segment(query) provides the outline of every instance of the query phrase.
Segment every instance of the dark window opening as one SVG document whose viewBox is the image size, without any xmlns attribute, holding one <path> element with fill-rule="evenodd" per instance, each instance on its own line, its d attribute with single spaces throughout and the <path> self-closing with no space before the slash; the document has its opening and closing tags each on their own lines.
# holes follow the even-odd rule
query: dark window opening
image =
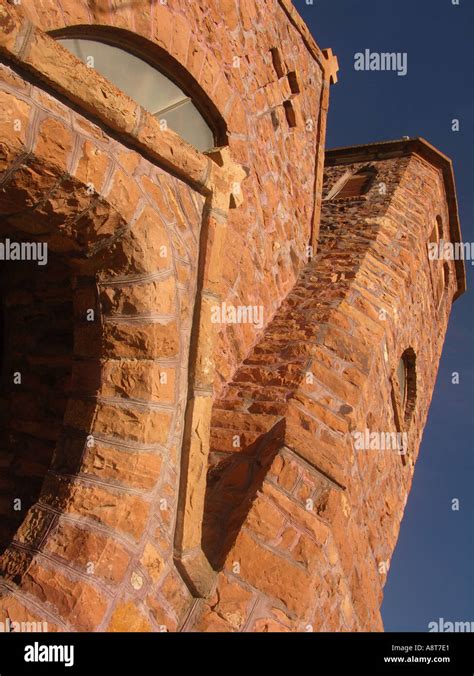
<svg viewBox="0 0 474 676">
<path fill-rule="evenodd" d="M 296 120 L 296 116 L 295 111 L 290 101 L 285 101 L 283 105 L 284 107 L 286 117 L 289 127 L 293 128 L 297 126 Z"/>
<path fill-rule="evenodd" d="M 413 348 L 409 348 L 403 352 L 400 358 L 395 372 L 391 378 L 391 396 L 396 428 L 399 433 L 406 434 L 408 431 L 415 411 L 417 391 L 416 377 L 416 356 Z M 403 464 L 407 465 L 407 454 L 409 451 L 409 439 L 404 439 L 403 443 L 404 447 L 401 456 Z"/>
<path fill-rule="evenodd" d="M 290 88 L 292 94 L 299 94 L 300 92 L 300 88 L 297 75 L 295 71 L 292 71 L 288 73 L 288 80 Z"/>
<path fill-rule="evenodd" d="M 406 429 L 411 422 L 415 407 L 416 399 L 416 356 L 413 348 L 408 348 L 401 356 L 397 367 L 396 380 L 396 386 L 397 394 L 396 398 L 400 421 L 402 429 Z"/>
<path fill-rule="evenodd" d="M 437 215 L 436 220 L 435 225 L 434 225 L 430 235 L 429 242 L 438 244 L 443 236 L 443 227 L 441 217 Z"/>
</svg>

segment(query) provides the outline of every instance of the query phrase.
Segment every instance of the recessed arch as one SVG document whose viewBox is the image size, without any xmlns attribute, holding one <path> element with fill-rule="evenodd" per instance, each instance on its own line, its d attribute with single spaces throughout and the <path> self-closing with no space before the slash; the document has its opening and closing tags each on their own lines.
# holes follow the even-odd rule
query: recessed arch
<svg viewBox="0 0 474 676">
<path fill-rule="evenodd" d="M 116 399 L 111 404 L 99 391 L 107 364 L 124 363 L 123 341 L 115 334 L 124 326 L 103 303 L 107 283 L 115 274 L 134 283 L 136 276 L 172 271 L 172 248 L 169 229 L 148 195 L 143 209 L 139 202 L 130 210 L 138 215 L 131 229 L 132 215 L 127 213 L 132 200 L 121 192 L 122 169 L 117 166 L 106 196 L 90 191 L 79 165 L 71 165 L 67 155 L 48 154 L 48 148 L 38 141 L 43 127 L 52 117 L 34 125 L 34 115 L 22 126 L 22 136 L 1 139 L 6 164 L 0 185 L 0 239 L 7 241 L 48 246 L 47 264 L 10 258 L 10 269 L 3 260 L 0 290 L 7 308 L 5 339 L 7 388 L 0 390 L 0 407 L 6 412 L 8 443 L 3 443 L 0 464 L 13 469 L 8 485 L 3 484 L 0 502 L 0 582 L 5 578 L 21 587 L 24 577 L 47 546 L 45 531 L 58 526 L 78 491 L 86 489 L 97 454 L 105 449 L 96 441 L 90 446 L 90 439 L 120 440 L 120 431 L 110 426 L 129 405 Z M 164 262 L 150 253 L 147 233 L 151 231 L 164 242 L 168 254 Z M 144 435 L 151 413 L 148 409 L 133 414 L 144 417 L 138 426 L 134 442 L 151 443 Z M 23 92 L 14 95 L 0 88 L 0 100 L 4 110 L 8 104 L 18 111 Z M 154 301 L 147 297 L 142 325 L 134 324 L 134 330 L 155 331 L 157 326 L 147 318 Z M 179 353 L 178 326 L 170 320 L 170 350 L 175 346 Z M 130 499 L 127 484 L 115 481 L 113 490 L 120 491 L 120 501 Z M 110 524 L 114 527 L 119 509 L 118 503 L 109 508 Z M 63 133 L 71 133 L 71 149 L 80 135 L 61 126 Z M 22 380 L 12 384 L 11 370 L 20 371 Z M 32 108 L 43 114 L 35 98 L 28 99 Z M 154 358 L 156 354 L 156 341 L 148 341 Z M 149 514 L 145 511 L 139 527 L 144 528 Z M 157 476 L 149 470 L 147 478 L 153 483 Z M 177 305 L 170 308 L 170 316 L 177 316 Z M 139 180 L 128 175 L 128 187 Z M 129 346 L 135 363 L 136 344 Z M 167 423 L 162 425 L 164 445 Z M 120 287 L 120 294 L 128 293 L 126 287 Z M 45 416 L 45 405 L 53 414 Z M 135 462 L 130 454 L 130 470 Z M 18 542 L 23 554 L 18 556 Z M 83 145 L 90 142 L 81 137 Z"/>
<path fill-rule="evenodd" d="M 429 242 L 433 244 L 438 244 L 443 237 L 443 225 L 441 217 L 438 215 L 435 220 L 435 222 L 431 231 L 429 239 Z"/>
<path fill-rule="evenodd" d="M 149 522 L 157 512 L 159 495 L 154 489 L 161 480 L 162 458 L 172 451 L 184 425 L 184 408 L 177 398 L 172 375 L 163 395 L 156 391 L 157 376 L 172 361 L 176 368 L 192 362 L 184 335 L 189 335 L 195 302 L 206 302 L 196 298 L 197 270 L 209 260 L 206 235 L 211 225 L 211 209 L 205 209 L 205 202 L 219 209 L 220 217 L 242 200 L 240 185 L 246 171 L 232 162 L 227 148 L 206 157 L 169 132 L 160 132 L 150 114 L 139 111 L 153 135 L 153 163 L 143 155 L 140 160 L 121 142 L 109 137 L 77 112 L 41 94 L 34 83 L 29 89 L 19 80 L 0 85 L 0 107 L 22 121 L 18 134 L 1 134 L 0 220 L 5 224 L 4 234 L 48 244 L 51 256 L 56 253 L 69 269 L 73 311 L 66 310 L 73 340 L 70 395 L 64 411 L 57 411 L 62 423 L 51 461 L 46 458 L 44 479 L 36 502 L 26 511 L 17 530 L 9 528 L 3 543 L 6 547 L 0 558 L 0 585 L 9 589 L 0 594 L 0 604 L 10 612 L 27 586 L 56 575 L 74 585 L 95 599 L 91 604 L 83 603 L 81 617 L 74 616 L 73 605 L 58 606 L 36 599 L 36 610 L 64 629 L 93 630 L 109 622 L 111 609 L 122 602 L 122 582 L 127 573 L 129 560 L 135 566 L 141 559 Z M 106 104 L 127 98 L 80 62 L 76 63 L 85 83 L 99 82 Z M 80 541 L 82 553 L 97 546 L 102 564 L 84 580 L 84 566 L 91 558 L 79 560 L 73 543 Z M 51 38 L 46 38 L 51 62 L 73 58 Z M 166 569 L 172 569 L 174 524 L 170 519 L 163 535 L 169 545 Z M 69 101 L 80 100 L 66 77 L 59 87 Z M 113 554 L 119 549 L 124 558 L 118 569 L 105 564 Z M 162 168 L 159 159 L 165 157 L 181 179 Z M 226 224 L 216 221 L 217 241 L 221 243 Z M 139 110 L 139 106 L 128 101 L 119 109 L 124 112 Z M 105 579 L 112 593 L 106 597 L 101 592 Z M 134 133 L 117 125 L 127 141 Z M 169 489 L 178 495 L 178 481 Z M 183 229 L 190 235 L 183 246 Z M 97 158 L 91 173 L 90 156 Z M 7 495 L 8 507 L 14 494 Z M 178 288 L 177 280 L 187 280 Z M 156 360 L 166 360 L 164 368 Z"/>
<path fill-rule="evenodd" d="M 449 282 L 449 267 L 442 262 L 443 255 L 444 231 L 443 221 L 440 215 L 437 215 L 428 240 L 428 250 L 429 254 L 431 275 L 435 301 L 438 309 L 440 308 L 445 292 Z M 434 249 L 435 254 L 433 258 L 430 249 Z"/>
<path fill-rule="evenodd" d="M 0 554 L 8 546 L 27 512 L 38 499 L 43 481 L 50 467 L 55 449 L 59 441 L 69 394 L 73 363 L 73 343 L 74 333 L 72 277 L 64 256 L 49 253 L 47 269 L 33 261 L 2 261 L 0 280 L 2 300 L 2 376 L 0 386 L 0 413 L 1 433 L 0 464 L 4 473 L 0 494 L 1 511 Z M 7 220 L 0 219 L 0 234 L 2 241 L 8 236 L 15 242 L 19 234 Z"/>
<path fill-rule="evenodd" d="M 449 288 L 450 280 L 450 268 L 449 264 L 446 260 L 443 265 L 444 283 L 445 290 Z"/>
<path fill-rule="evenodd" d="M 416 356 L 414 349 L 410 347 L 405 350 L 400 356 L 398 361 L 390 378 L 391 384 L 391 399 L 395 424 L 398 433 L 402 435 L 403 443 L 403 452 L 400 453 L 403 465 L 407 465 L 407 454 L 409 451 L 409 447 L 407 434 L 410 427 L 416 405 L 417 391 Z"/>
<path fill-rule="evenodd" d="M 407 427 L 410 423 L 415 409 L 416 401 L 416 382 L 417 378 L 416 369 L 416 355 L 413 348 L 407 348 L 401 355 L 397 369 L 397 377 L 399 388 L 402 426 Z"/>
</svg>

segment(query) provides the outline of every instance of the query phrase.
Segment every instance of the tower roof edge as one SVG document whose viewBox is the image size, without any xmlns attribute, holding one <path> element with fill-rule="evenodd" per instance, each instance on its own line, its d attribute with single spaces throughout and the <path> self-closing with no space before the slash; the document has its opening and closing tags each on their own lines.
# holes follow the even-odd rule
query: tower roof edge
<svg viewBox="0 0 474 676">
<path fill-rule="evenodd" d="M 462 240 L 454 175 L 452 160 L 422 137 L 402 138 L 402 139 L 328 149 L 325 154 L 325 167 L 343 164 L 390 159 L 411 155 L 417 155 L 441 170 L 444 181 L 449 214 L 450 235 L 453 242 L 461 242 Z M 466 291 L 466 276 L 464 260 L 455 260 L 458 289 L 454 297 L 455 300 Z"/>
</svg>

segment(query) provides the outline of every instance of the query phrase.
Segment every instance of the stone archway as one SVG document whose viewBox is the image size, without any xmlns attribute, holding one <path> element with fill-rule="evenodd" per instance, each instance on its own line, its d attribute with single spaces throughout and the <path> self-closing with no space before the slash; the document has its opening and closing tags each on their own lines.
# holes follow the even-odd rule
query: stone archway
<svg viewBox="0 0 474 676">
<path fill-rule="evenodd" d="M 193 368 L 192 382 L 213 376 L 203 349 L 212 351 L 212 330 L 205 309 L 219 273 L 227 210 L 241 202 L 240 182 L 246 174 L 219 148 L 205 156 L 183 142 L 176 134 L 160 130 L 158 122 L 88 68 L 74 67 L 83 74 L 70 84 L 67 64 L 58 69 L 52 85 L 87 109 L 91 90 L 104 94 L 103 122 L 110 126 L 117 140 L 76 111 L 6 66 L 0 66 L 0 100 L 5 114 L 0 121 L 0 214 L 7 230 L 21 238 L 44 243 L 69 276 L 73 312 L 70 328 L 73 339 L 68 397 L 50 465 L 44 461 L 42 489 L 29 499 L 32 503 L 0 561 L 0 611 L 48 621 L 49 630 L 138 630 L 146 624 L 148 630 L 177 629 L 178 616 L 167 610 L 167 595 L 179 593 L 191 605 L 191 594 L 176 571 L 173 556 L 177 510 L 185 510 L 187 523 L 201 523 L 202 509 L 186 512 L 187 493 L 179 484 L 190 485 L 180 455 L 186 406 L 188 401 L 188 369 Z M 67 59 L 67 54 L 54 40 L 38 31 L 35 35 L 46 49 Z M 44 56 L 38 59 L 28 52 L 38 76 L 52 84 L 43 70 Z M 7 42 L 18 28 L 12 15 L 3 27 Z M 197 332 L 191 339 L 191 326 L 198 313 Z M 119 138 L 144 151 L 130 150 Z M 13 62 L 23 64 L 14 53 L 7 52 Z M 130 121 L 140 119 L 138 132 Z M 204 493 L 205 474 L 198 490 Z"/>
<path fill-rule="evenodd" d="M 161 496 L 157 491 L 159 482 L 169 482 L 168 499 L 172 501 L 174 469 L 167 456 L 181 429 L 182 405 L 177 398 L 180 363 L 186 363 L 194 285 L 191 263 L 198 253 L 198 237 L 204 200 L 183 183 L 147 163 L 137 172 L 140 157 L 114 142 L 78 114 L 71 125 L 67 109 L 2 66 L 2 108 L 6 113 L 0 133 L 1 160 L 0 209 L 4 237 L 48 246 L 49 264 L 32 272 L 32 261 L 15 266 L 4 282 L 4 300 L 8 305 L 5 337 L 8 356 L 22 358 L 22 378 L 17 391 L 4 393 L 11 427 L 34 438 L 36 446 L 23 449 L 33 482 L 17 514 L 12 513 L 14 499 L 20 498 L 16 473 L 3 496 L 11 521 L 3 520 L 6 550 L 1 558 L 2 594 L 25 603 L 47 601 L 46 615 L 52 627 L 92 630 L 100 623 L 130 564 L 143 550 L 149 518 Z M 34 299 L 18 295 L 25 274 L 29 283 L 20 290 L 36 296 L 30 324 L 19 325 L 20 305 Z M 3 450 L 14 468 L 22 459 L 9 442 Z M 50 441 L 39 465 L 33 458 L 38 451 L 43 431 Z M 43 599 L 41 589 L 50 584 L 60 588 Z M 43 405 L 54 408 L 54 422 L 44 416 Z M 159 388 L 161 374 L 168 373 L 167 387 Z M 38 376 L 33 365 L 45 368 Z M 176 265 L 182 282 L 177 287 Z M 82 123 L 84 135 L 74 130 Z M 34 325 L 34 312 L 38 314 L 38 326 Z M 36 302 L 41 292 L 45 302 Z"/>
</svg>

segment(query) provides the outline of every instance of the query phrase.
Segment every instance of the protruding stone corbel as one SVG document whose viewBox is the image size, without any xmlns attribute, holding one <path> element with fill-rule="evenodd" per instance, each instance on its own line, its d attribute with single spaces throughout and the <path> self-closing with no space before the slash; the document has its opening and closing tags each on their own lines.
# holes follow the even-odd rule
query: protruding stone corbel
<svg viewBox="0 0 474 676">
<path fill-rule="evenodd" d="M 333 52 L 331 48 L 321 50 L 324 57 L 323 66 L 326 80 L 331 84 L 337 83 L 338 79 L 337 74 L 339 70 L 339 65 L 337 57 Z"/>
<path fill-rule="evenodd" d="M 243 203 L 243 194 L 241 188 L 241 184 L 248 175 L 248 169 L 236 163 L 231 159 L 229 147 L 223 147 L 204 153 L 214 161 L 206 185 L 212 192 L 212 206 L 226 211 L 230 208 L 235 208 L 239 206 Z"/>
</svg>

